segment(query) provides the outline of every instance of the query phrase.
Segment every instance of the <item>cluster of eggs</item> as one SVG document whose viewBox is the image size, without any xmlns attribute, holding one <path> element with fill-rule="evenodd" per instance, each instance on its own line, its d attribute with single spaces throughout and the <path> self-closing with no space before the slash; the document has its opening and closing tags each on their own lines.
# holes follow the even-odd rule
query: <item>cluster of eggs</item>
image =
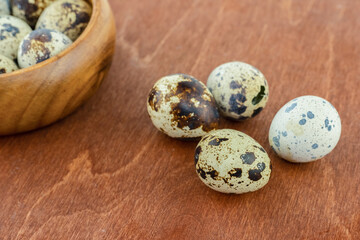
<svg viewBox="0 0 360 240">
<path fill-rule="evenodd" d="M 91 17 L 92 9 L 88 2 L 80 0 L 0 0 L 0 73 L 9 73 L 21 68 L 26 68 L 46 60 L 60 53 L 72 44 L 81 34 L 86 27 Z"/>
<path fill-rule="evenodd" d="M 269 89 L 267 81 L 262 73 L 251 65 L 241 62 L 229 62 L 219 66 L 211 72 L 206 85 L 191 76 L 184 74 L 175 74 L 163 77 L 155 83 L 147 98 L 147 107 L 148 113 L 155 127 L 170 137 L 184 139 L 201 139 L 195 150 L 195 165 L 196 171 L 201 181 L 214 190 L 225 193 L 234 193 L 238 194 L 255 191 L 266 185 L 270 178 L 272 167 L 270 158 L 263 147 L 255 140 L 249 136 L 239 131 L 230 129 L 219 129 L 219 119 L 221 115 L 228 119 L 239 121 L 254 117 L 262 111 L 268 101 Z M 302 96 L 291 101 L 281 108 L 272 121 L 269 133 L 269 141 L 272 148 L 280 157 L 292 162 L 309 162 L 322 158 L 334 149 L 340 137 L 341 131 L 341 123 L 339 115 L 333 106 L 323 98 L 312 96 Z"/>
</svg>

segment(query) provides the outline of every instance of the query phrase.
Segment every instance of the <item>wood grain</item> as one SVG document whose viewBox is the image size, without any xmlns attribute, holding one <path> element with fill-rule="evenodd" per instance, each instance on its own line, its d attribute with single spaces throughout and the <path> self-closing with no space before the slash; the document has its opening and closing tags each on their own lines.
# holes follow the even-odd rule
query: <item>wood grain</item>
<svg viewBox="0 0 360 240">
<path fill-rule="evenodd" d="M 93 8 L 91 19 L 87 27 L 78 39 L 68 48 L 60 54 L 41 63 L 9 74 L 0 74 L 0 135 L 6 135 L 29 131 L 46 126 L 70 114 L 96 92 L 108 71 L 110 67 L 115 47 L 115 26 L 110 6 L 106 0 L 91 0 Z"/>
<path fill-rule="evenodd" d="M 76 112 L 64 120 L 47 128 L 25 134 L 0 138 L 0 238 L 6 239 L 269 239 L 360 239 L 360 200 L 359 127 L 360 25 L 359 16 L 360 2 L 352 0 L 303 1 L 277 0 L 225 0 L 141 1 L 111 0 L 117 26 L 117 40 L 114 62 L 107 78 L 93 98 Z M 254 119 L 240 123 L 221 120 L 221 128 L 234 128 L 251 135 L 267 150 L 273 163 L 273 174 L 268 185 L 256 192 L 237 196 L 217 193 L 203 185 L 196 175 L 193 160 L 196 142 L 184 142 L 166 137 L 154 128 L 147 115 L 145 104 L 147 93 L 157 79 L 167 74 L 180 72 L 190 74 L 205 82 L 209 73 L 218 65 L 231 60 L 245 61 L 259 68 L 265 74 L 270 86 L 270 97 L 267 107 Z M 292 164 L 278 158 L 271 150 L 267 141 L 268 130 L 272 119 L 278 109 L 292 98 L 308 94 L 316 95 L 327 99 L 337 108 L 342 119 L 343 131 L 339 144 L 332 153 L 321 160 L 308 164 Z"/>
</svg>

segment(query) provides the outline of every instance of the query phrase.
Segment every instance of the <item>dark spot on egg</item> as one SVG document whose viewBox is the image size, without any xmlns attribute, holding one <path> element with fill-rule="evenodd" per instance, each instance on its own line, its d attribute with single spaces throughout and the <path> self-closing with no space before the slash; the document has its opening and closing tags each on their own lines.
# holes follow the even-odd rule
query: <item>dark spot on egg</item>
<svg viewBox="0 0 360 240">
<path fill-rule="evenodd" d="M 312 149 L 317 149 L 318 147 L 318 143 L 317 145 L 316 143 L 312 145 Z"/>
<path fill-rule="evenodd" d="M 248 174 L 248 178 L 253 181 L 257 181 L 261 179 L 262 177 L 261 172 L 263 172 L 258 169 L 252 169 L 250 170 L 249 170 Z"/>
<path fill-rule="evenodd" d="M 219 146 L 221 142 L 230 140 L 227 138 L 216 138 L 212 140 L 207 144 L 210 145 L 215 146 Z"/>
<path fill-rule="evenodd" d="M 218 173 L 216 170 L 210 170 L 212 171 L 208 171 L 207 174 L 210 175 L 211 178 L 215 180 L 217 179 Z"/>
<path fill-rule="evenodd" d="M 241 158 L 243 163 L 245 164 L 249 164 L 250 165 L 254 162 L 256 158 L 254 153 L 252 152 L 246 152 L 246 153 L 241 155 L 240 158 Z"/>
<path fill-rule="evenodd" d="M 260 162 L 262 163 L 258 163 L 257 166 L 258 170 L 262 171 L 260 172 L 264 171 L 264 170 L 266 166 L 264 162 Z"/>
<path fill-rule="evenodd" d="M 254 147 L 265 153 L 266 153 L 265 149 L 256 145 L 253 145 L 253 147 Z"/>
<path fill-rule="evenodd" d="M 64 30 L 67 31 L 76 28 L 78 25 L 83 24 L 84 24 L 80 29 L 79 34 L 81 34 L 86 27 L 86 26 L 90 19 L 90 15 L 86 12 L 81 12 L 75 11 L 76 18 L 74 22 L 67 28 Z"/>
<path fill-rule="evenodd" d="M 306 119 L 301 119 L 299 122 L 300 125 L 305 125 L 306 123 Z"/>
<path fill-rule="evenodd" d="M 46 60 L 50 58 L 51 57 L 51 53 L 49 49 L 45 47 L 44 47 L 42 52 L 43 54 L 44 55 L 39 55 L 39 53 L 36 57 L 36 62 L 37 64 Z"/>
<path fill-rule="evenodd" d="M 162 92 L 156 89 L 157 88 L 152 88 L 149 94 L 148 101 L 149 104 L 152 109 L 157 112 L 159 110 L 162 100 Z"/>
<path fill-rule="evenodd" d="M 257 105 L 263 98 L 265 95 L 265 86 L 261 86 L 260 88 L 260 92 L 252 99 L 252 103 L 253 105 Z"/>
<path fill-rule="evenodd" d="M 28 53 L 28 52 L 31 48 L 31 41 L 27 39 L 23 40 L 21 47 L 21 54 L 22 56 Z"/>
<path fill-rule="evenodd" d="M 66 3 L 62 3 L 62 8 L 67 8 L 71 10 L 73 10 L 73 4 L 72 4 L 68 2 L 64 2 Z"/>
<path fill-rule="evenodd" d="M 239 102 L 240 103 L 244 103 L 246 100 L 246 99 L 245 95 L 241 94 L 242 93 L 238 93 L 236 94 L 232 94 L 230 98 L 229 104 L 232 106 L 237 106 Z"/>
<path fill-rule="evenodd" d="M 198 146 L 195 151 L 195 157 L 194 155 L 195 165 L 198 163 L 200 152 L 201 154 L 202 150 L 201 146 Z"/>
<path fill-rule="evenodd" d="M 252 72 L 254 76 L 260 76 L 258 75 L 259 71 L 257 69 L 257 72 L 256 72 L 252 70 L 250 71 Z"/>
<path fill-rule="evenodd" d="M 263 109 L 263 107 L 258 107 L 260 108 L 255 109 L 252 115 L 250 116 L 253 117 L 254 117 L 260 113 Z"/>
<path fill-rule="evenodd" d="M 204 170 L 200 168 L 197 169 L 198 174 L 202 177 L 200 178 L 206 179 L 206 174 Z"/>
<path fill-rule="evenodd" d="M 291 106 L 287 107 L 285 110 L 286 113 L 288 113 L 292 110 L 297 106 L 297 103 L 292 103 Z"/>
<path fill-rule="evenodd" d="M 316 116 L 310 111 L 307 112 L 307 117 L 310 119 L 312 119 Z"/>
<path fill-rule="evenodd" d="M 245 112 L 247 108 L 246 106 L 242 106 L 238 107 L 232 105 L 229 110 L 229 112 L 233 112 L 239 115 Z"/>
<path fill-rule="evenodd" d="M 19 28 L 16 27 L 8 23 L 3 23 L 0 32 L 0 40 L 2 40 L 6 39 L 6 35 L 9 34 L 11 34 L 14 38 L 19 32 Z"/>
<path fill-rule="evenodd" d="M 279 148 L 280 146 L 280 137 L 273 137 L 273 142 L 275 145 L 275 146 Z"/>
<path fill-rule="evenodd" d="M 242 174 L 242 169 L 240 168 L 235 168 L 231 170 L 227 173 L 230 175 L 230 176 L 240 178 Z"/>
<path fill-rule="evenodd" d="M 200 127 L 206 132 L 210 131 L 217 128 L 219 123 L 219 114 L 215 102 L 214 98 L 206 91 L 206 87 L 202 85 L 199 81 L 187 75 L 181 74 L 183 81 L 178 82 L 176 89 L 170 93 L 165 96 L 165 100 L 169 101 L 170 97 L 175 96 L 180 99 L 180 102 L 171 104 L 171 110 L 170 112 L 173 116 L 172 122 L 173 121 L 177 123 L 177 127 L 182 129 L 186 127 L 192 130 Z M 196 101 L 199 104 L 195 104 Z"/>
<path fill-rule="evenodd" d="M 235 93 L 237 94 L 232 94 L 229 99 L 229 103 L 230 109 L 229 107 L 229 112 L 232 112 L 238 115 L 239 115 L 245 112 L 247 108 L 248 107 L 244 106 L 244 102 L 247 100 L 245 96 L 246 94 L 246 92 L 244 88 L 241 88 L 241 92 Z"/>
<path fill-rule="evenodd" d="M 51 33 L 56 31 L 45 29 L 41 29 L 34 31 L 30 33 L 29 37 L 30 39 L 38 41 L 43 43 L 50 42 L 51 42 L 52 38 L 52 37 Z"/>
<path fill-rule="evenodd" d="M 5 68 L 1 68 L 0 70 L 0 74 L 5 73 L 6 73 L 6 69 Z"/>
<path fill-rule="evenodd" d="M 201 139 L 201 142 L 204 141 L 209 138 L 209 135 L 206 136 Z"/>
<path fill-rule="evenodd" d="M 242 85 L 240 84 L 236 81 L 231 81 L 230 85 L 230 89 L 237 89 L 242 88 Z"/>
</svg>

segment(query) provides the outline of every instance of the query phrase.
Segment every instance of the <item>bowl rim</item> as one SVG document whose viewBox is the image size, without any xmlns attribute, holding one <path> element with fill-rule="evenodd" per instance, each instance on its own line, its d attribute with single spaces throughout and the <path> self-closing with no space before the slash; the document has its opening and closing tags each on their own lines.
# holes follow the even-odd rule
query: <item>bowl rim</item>
<svg viewBox="0 0 360 240">
<path fill-rule="evenodd" d="M 77 39 L 67 48 L 58 54 L 42 62 L 26 68 L 20 68 L 17 70 L 9 73 L 1 74 L 0 75 L 0 79 L 14 76 L 23 74 L 24 73 L 33 71 L 43 67 L 46 65 L 50 64 L 58 60 L 66 55 L 83 42 L 84 40 L 89 34 L 93 26 L 97 21 L 99 14 L 97 14 L 100 9 L 100 2 L 103 0 L 83 0 L 86 2 L 90 3 L 92 6 L 92 11 L 89 23 L 88 24 L 85 29 Z"/>
</svg>

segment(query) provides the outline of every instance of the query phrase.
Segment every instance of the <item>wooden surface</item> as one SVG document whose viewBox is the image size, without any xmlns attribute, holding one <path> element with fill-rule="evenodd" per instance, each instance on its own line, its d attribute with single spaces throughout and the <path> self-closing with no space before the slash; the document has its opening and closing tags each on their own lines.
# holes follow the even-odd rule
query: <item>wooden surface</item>
<svg viewBox="0 0 360 240">
<path fill-rule="evenodd" d="M 36 65 L 7 74 L 0 74 L 0 135 L 6 135 L 23 132 L 46 126 L 70 114 L 87 100 L 97 91 L 110 67 L 115 47 L 115 26 L 110 7 L 106 0 L 90 0 L 93 4 L 93 11 L 90 22 L 87 27 L 78 39 L 65 50 L 58 55 Z"/>
<path fill-rule="evenodd" d="M 359 133 L 360 19 L 359 15 L 360 1 L 354 0 L 300 1 L 280 0 L 264 0 L 140 1 L 111 0 L 117 24 L 117 47 L 113 65 L 106 80 L 92 99 L 68 118 L 49 127 L 29 133 L 0 139 L 0 239 L 53 239 L 360 239 L 360 194 Z M 270 85 L 270 98 L 267 106 L 261 114 L 254 119 L 241 123 L 222 120 L 220 127 L 238 129 L 250 135 L 260 142 L 268 152 L 273 163 L 273 172 L 269 184 L 259 191 L 243 195 L 227 195 L 215 192 L 203 185 L 195 173 L 193 157 L 196 142 L 184 142 L 168 138 L 154 128 L 148 118 L 145 105 L 147 93 L 157 79 L 164 75 L 180 72 L 194 75 L 204 83 L 213 67 L 231 60 L 241 60 L 254 65 L 264 73 Z M 338 110 L 342 119 L 343 131 L 339 144 L 330 155 L 314 163 L 297 165 L 281 160 L 271 151 L 267 139 L 268 130 L 272 119 L 278 109 L 292 98 L 309 94 L 327 98 Z"/>
</svg>

